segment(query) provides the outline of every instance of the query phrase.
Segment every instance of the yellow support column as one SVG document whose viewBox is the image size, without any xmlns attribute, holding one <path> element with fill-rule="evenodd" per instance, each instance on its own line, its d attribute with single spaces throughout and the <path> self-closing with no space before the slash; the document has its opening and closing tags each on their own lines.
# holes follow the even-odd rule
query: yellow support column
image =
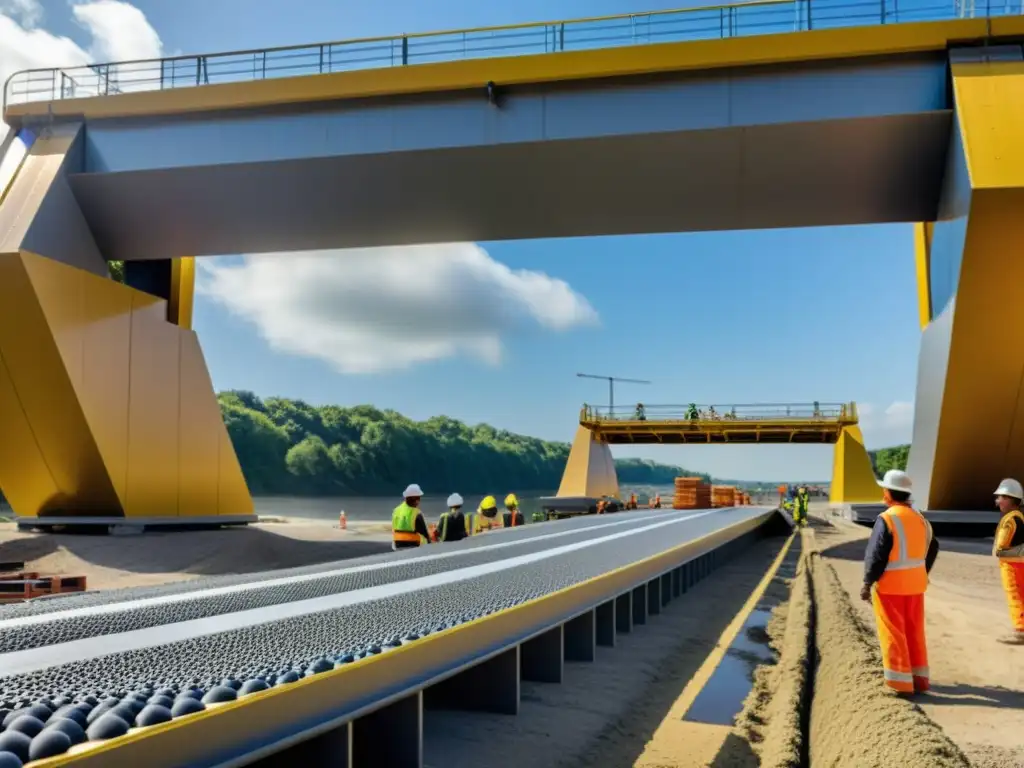
<svg viewBox="0 0 1024 768">
<path fill-rule="evenodd" d="M 908 468 L 915 485 L 914 500 L 919 506 L 934 510 L 992 509 L 992 491 L 1004 476 L 1019 476 L 1024 466 L 1024 320 L 1020 308 L 1020 287 L 1024 282 L 1024 261 L 1021 257 L 1024 227 L 1024 63 L 1017 61 L 989 61 L 985 50 L 951 52 L 955 120 L 938 218 L 924 244 L 927 248 L 929 319 L 923 335 L 919 363 L 913 443 Z"/>
<path fill-rule="evenodd" d="M 0 486 L 20 521 L 93 518 L 170 522 L 186 516 L 193 522 L 243 522 L 252 519 L 253 503 L 227 433 L 195 332 L 191 331 L 192 260 L 178 260 L 172 303 L 108 279 L 104 263 L 73 197 L 67 193 L 65 174 L 79 162 L 80 136 L 69 129 L 36 141 L 0 204 Z"/>
<path fill-rule="evenodd" d="M 882 498 L 860 428 L 856 425 L 845 425 L 842 429 L 834 450 L 834 462 L 830 496 L 830 505 L 835 506 L 854 503 L 880 503 Z"/>
<path fill-rule="evenodd" d="M 615 464 L 608 444 L 602 441 L 597 434 L 583 426 L 579 426 L 572 445 L 558 493 L 558 497 L 588 497 L 593 498 L 605 496 L 620 498 Z"/>
</svg>

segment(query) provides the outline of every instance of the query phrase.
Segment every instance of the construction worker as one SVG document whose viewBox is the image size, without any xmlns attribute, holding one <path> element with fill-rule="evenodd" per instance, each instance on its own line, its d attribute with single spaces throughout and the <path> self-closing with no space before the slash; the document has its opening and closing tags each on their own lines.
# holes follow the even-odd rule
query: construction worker
<svg viewBox="0 0 1024 768">
<path fill-rule="evenodd" d="M 899 470 L 888 470 L 880 484 L 887 509 L 876 520 L 865 554 L 865 575 L 860 597 L 873 604 L 883 661 L 885 684 L 904 695 L 927 691 L 929 687 L 929 673 L 925 630 L 924 597 L 928 584 L 928 575 L 937 556 L 939 547 L 929 522 L 909 504 L 913 482 L 907 474 Z"/>
<path fill-rule="evenodd" d="M 503 527 L 503 517 L 498 512 L 495 496 L 487 496 L 482 500 L 476 515 L 473 516 L 473 522 L 471 534 L 475 534 Z"/>
<path fill-rule="evenodd" d="M 662 509 L 662 502 L 660 494 L 656 494 L 653 499 L 650 503 L 650 508 L 655 509 Z"/>
<path fill-rule="evenodd" d="M 1021 508 L 1024 491 L 1020 482 L 1014 479 L 1004 479 L 995 492 L 997 506 L 1003 515 L 998 526 L 993 547 L 993 554 L 998 558 L 1003 586 L 1009 607 L 1013 633 L 998 640 L 1006 644 L 1024 645 L 1024 513 Z"/>
<path fill-rule="evenodd" d="M 466 519 L 461 510 L 464 501 L 460 494 L 452 493 L 447 500 L 448 510 L 440 515 L 437 525 L 439 542 L 450 542 L 459 541 L 467 537 Z"/>
<path fill-rule="evenodd" d="M 700 418 L 700 414 L 697 405 L 693 403 L 690 403 L 687 410 L 687 419 L 694 421 L 698 420 Z"/>
<path fill-rule="evenodd" d="M 417 484 L 410 484 L 403 493 L 404 501 L 393 510 L 392 522 L 393 528 L 393 550 L 415 547 L 430 542 L 430 534 L 419 506 L 423 495 L 422 491 Z"/>
<path fill-rule="evenodd" d="M 515 527 L 525 525 L 525 519 L 523 514 L 519 509 L 518 501 L 516 495 L 511 493 L 505 497 L 505 504 L 506 510 L 503 515 L 503 527 Z"/>
<path fill-rule="evenodd" d="M 638 403 L 635 410 L 635 420 L 640 421 L 645 421 L 646 419 L 645 409 L 642 403 Z"/>
<path fill-rule="evenodd" d="M 800 486 L 794 496 L 793 519 L 795 524 L 802 526 L 806 526 L 809 503 L 809 495 L 806 487 Z"/>
</svg>

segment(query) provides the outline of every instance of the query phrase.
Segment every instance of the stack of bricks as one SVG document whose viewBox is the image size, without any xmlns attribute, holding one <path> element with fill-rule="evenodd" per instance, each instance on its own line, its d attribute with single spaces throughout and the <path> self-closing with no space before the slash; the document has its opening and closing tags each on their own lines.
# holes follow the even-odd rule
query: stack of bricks
<svg viewBox="0 0 1024 768">
<path fill-rule="evenodd" d="M 676 477 L 674 484 L 673 509 L 705 509 L 711 507 L 711 486 L 699 477 Z"/>
<path fill-rule="evenodd" d="M 711 507 L 731 507 L 737 505 L 737 489 L 732 486 L 711 486 Z"/>
</svg>

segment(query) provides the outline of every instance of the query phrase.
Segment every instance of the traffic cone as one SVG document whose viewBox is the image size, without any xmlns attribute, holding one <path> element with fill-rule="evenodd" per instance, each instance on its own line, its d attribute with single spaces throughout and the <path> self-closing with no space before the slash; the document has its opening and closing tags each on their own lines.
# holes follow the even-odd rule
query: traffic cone
<svg viewBox="0 0 1024 768">
<path fill-rule="evenodd" d="M 345 530 L 347 529 L 347 518 L 346 514 L 344 510 L 341 510 L 339 518 L 339 525 L 340 529 Z"/>
</svg>

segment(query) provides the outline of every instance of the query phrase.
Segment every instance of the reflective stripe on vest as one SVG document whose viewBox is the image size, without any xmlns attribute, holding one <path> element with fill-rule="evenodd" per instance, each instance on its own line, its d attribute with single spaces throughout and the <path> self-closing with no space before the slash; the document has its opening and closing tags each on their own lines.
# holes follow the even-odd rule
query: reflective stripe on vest
<svg viewBox="0 0 1024 768">
<path fill-rule="evenodd" d="M 882 517 L 893 539 L 893 544 L 885 570 L 878 582 L 878 592 L 890 594 L 923 594 L 926 590 L 928 581 L 926 566 L 926 557 L 932 540 L 932 529 L 927 520 L 917 511 L 906 505 L 894 505 L 883 513 Z"/>
</svg>

